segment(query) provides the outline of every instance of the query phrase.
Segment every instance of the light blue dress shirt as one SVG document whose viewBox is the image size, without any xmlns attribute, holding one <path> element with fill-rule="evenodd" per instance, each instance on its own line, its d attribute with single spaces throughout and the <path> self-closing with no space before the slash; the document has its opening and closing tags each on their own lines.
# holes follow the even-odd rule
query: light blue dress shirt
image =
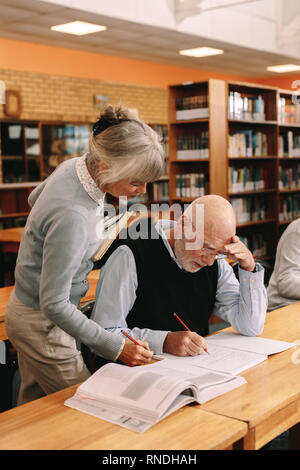
<svg viewBox="0 0 300 470">
<path fill-rule="evenodd" d="M 135 328 L 131 329 L 127 327 L 126 319 L 135 302 L 138 283 L 135 259 L 133 254 L 129 247 L 124 245 L 117 248 L 109 258 L 101 270 L 101 274 L 97 285 L 95 305 L 92 314 L 92 319 L 106 329 L 119 335 L 123 329 L 134 338 L 148 342 L 151 350 L 158 354 L 163 353 L 163 344 L 168 331 Z M 213 314 L 230 323 L 236 331 L 244 335 L 251 336 L 259 335 L 263 330 L 267 307 L 267 297 L 264 285 L 264 270 L 257 262 L 255 274 L 239 268 L 239 282 L 227 261 L 221 258 L 218 262 L 218 279 L 216 297 Z M 167 250 L 174 261 L 182 269 L 168 241 L 164 231 L 174 226 L 175 222 L 167 220 L 159 220 L 155 227 L 162 237 Z M 199 317 L 201 314 L 201 306 L 199 306 Z"/>
</svg>

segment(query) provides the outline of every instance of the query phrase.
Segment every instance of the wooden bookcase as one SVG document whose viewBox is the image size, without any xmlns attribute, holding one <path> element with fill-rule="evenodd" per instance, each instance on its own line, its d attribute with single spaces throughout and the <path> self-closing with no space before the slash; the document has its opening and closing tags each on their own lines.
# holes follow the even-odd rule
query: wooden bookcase
<svg viewBox="0 0 300 470">
<path fill-rule="evenodd" d="M 237 234 L 246 242 L 257 258 L 273 261 L 280 235 L 290 221 L 300 216 L 300 105 L 292 102 L 292 92 L 258 84 L 210 79 L 204 82 L 173 85 L 169 87 L 169 157 L 170 203 L 189 203 L 200 194 L 193 194 L 186 197 L 185 175 L 205 173 L 205 194 L 218 194 L 228 199 L 233 205 L 237 214 Z M 182 142 L 188 147 L 194 144 L 194 137 L 204 131 L 208 133 L 208 158 L 187 158 L 188 153 L 178 158 Z M 208 109 L 207 117 L 199 117 L 193 109 L 203 102 L 205 95 Z M 176 118 L 176 108 L 188 108 L 188 113 L 178 113 Z M 195 179 L 187 177 L 187 184 L 194 183 Z M 178 190 L 178 184 L 184 187 Z"/>
<path fill-rule="evenodd" d="M 36 121 L 2 120 L 0 124 L 0 229 L 14 226 L 18 224 L 24 224 L 30 209 L 27 203 L 27 198 L 34 187 L 52 173 L 56 166 L 66 159 L 82 155 L 86 151 L 88 144 L 88 139 L 91 128 L 91 123 L 52 121 Z M 148 184 L 146 197 L 130 201 L 132 203 L 141 203 L 149 205 L 155 203 L 160 204 L 168 200 L 168 132 L 168 126 L 161 124 L 149 124 L 159 134 L 166 153 L 166 162 L 165 173 L 158 182 Z M 107 202 L 117 202 L 112 199 Z"/>
<path fill-rule="evenodd" d="M 227 197 L 235 208 L 237 217 L 237 234 L 249 247 L 256 257 L 267 260 L 272 260 L 275 254 L 278 237 L 278 213 L 279 209 L 278 186 L 278 133 L 277 110 L 277 88 L 228 81 L 227 86 L 227 100 L 226 104 L 227 122 L 227 138 L 228 158 L 227 169 L 228 175 L 227 188 Z"/>
<path fill-rule="evenodd" d="M 168 124 L 148 124 L 160 137 L 162 145 L 165 151 L 165 156 L 166 156 L 164 173 L 158 181 L 152 183 L 148 183 L 147 188 L 148 200 L 148 204 L 160 204 L 165 202 L 169 203 L 169 185 L 168 162 Z"/>
<path fill-rule="evenodd" d="M 21 225 L 24 225 L 30 209 L 27 203 L 28 196 L 37 184 L 51 174 L 57 165 L 66 159 L 83 154 L 87 147 L 88 137 L 90 130 L 90 124 L 80 123 L 51 122 L 37 121 L 10 120 L 6 119 L 0 121 L 0 229 Z"/>
<path fill-rule="evenodd" d="M 300 217 L 300 103 L 293 103 L 292 99 L 293 95 L 292 91 L 282 90 L 277 90 L 278 110 L 278 124 L 279 128 L 278 135 L 279 183 L 279 237 L 290 222 Z"/>
<path fill-rule="evenodd" d="M 204 184 L 206 192 L 218 194 L 227 197 L 227 187 L 226 174 L 224 170 L 226 166 L 226 121 L 225 116 L 226 82 L 219 80 L 211 79 L 207 81 L 183 85 L 174 85 L 169 87 L 168 111 L 169 117 L 169 168 L 170 204 L 179 203 L 184 204 L 189 203 L 195 198 L 195 192 L 201 193 Z M 187 103 L 189 110 L 185 119 L 176 119 L 176 103 L 183 101 Z M 188 152 L 180 159 L 178 146 L 182 139 L 185 148 Z M 196 109 L 195 116 L 198 108 L 200 110 L 197 118 L 189 118 L 189 112 L 193 113 Z M 193 185 L 194 191 L 186 188 L 184 180 Z M 199 108 L 196 97 L 200 97 L 199 101 L 203 107 Z M 188 176 L 191 175 L 204 175 L 204 181 L 202 176 Z M 193 157 L 189 159 L 189 151 Z"/>
</svg>

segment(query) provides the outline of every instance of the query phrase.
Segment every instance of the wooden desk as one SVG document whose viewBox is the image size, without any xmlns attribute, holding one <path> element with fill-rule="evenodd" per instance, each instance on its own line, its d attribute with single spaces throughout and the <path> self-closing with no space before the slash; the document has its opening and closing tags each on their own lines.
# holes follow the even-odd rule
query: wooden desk
<svg viewBox="0 0 300 470">
<path fill-rule="evenodd" d="M 300 419 L 300 342 L 298 348 L 294 348 L 272 356 L 262 363 L 241 374 L 247 379 L 247 384 L 242 387 L 202 405 L 201 409 L 246 422 L 249 428 L 248 433 L 244 441 L 245 449 L 258 449 L 283 432 L 298 424 Z M 268 312 L 262 337 L 286 341 L 295 342 L 300 340 L 300 302 L 291 305 L 269 313 Z M 293 441 L 297 443 L 299 450 L 299 425 L 292 429 L 291 433 Z"/>
<path fill-rule="evenodd" d="M 14 286 L 10 286 L 6 287 L 0 288 L 0 342 L 8 339 L 4 324 L 5 314 L 7 305 L 9 298 Z M 81 299 L 80 306 L 87 302 L 91 300 L 95 299 L 95 295 L 98 279 L 100 274 L 100 270 L 94 270 L 89 274 L 88 278 L 90 287 L 86 295 Z"/>
<path fill-rule="evenodd" d="M 0 230 L 0 239 L 1 249 L 3 253 L 8 253 L 6 252 L 14 253 L 18 253 L 19 245 L 20 244 L 24 229 L 24 227 L 18 227 L 16 228 L 12 228 L 8 229 Z"/>
<path fill-rule="evenodd" d="M 153 450 L 166 449 L 185 449 L 212 449 L 217 450 L 226 449 L 246 435 L 247 431 L 246 423 L 203 411 L 197 406 L 187 406 L 174 413 L 141 435 L 134 432 L 65 406 L 63 404 L 65 400 L 73 395 L 77 386 L 73 386 L 66 389 L 10 410 L 0 414 L 0 425 L 1 429 L 0 442 L 0 449 L 39 450 L 84 450 L 149 449 Z"/>
</svg>

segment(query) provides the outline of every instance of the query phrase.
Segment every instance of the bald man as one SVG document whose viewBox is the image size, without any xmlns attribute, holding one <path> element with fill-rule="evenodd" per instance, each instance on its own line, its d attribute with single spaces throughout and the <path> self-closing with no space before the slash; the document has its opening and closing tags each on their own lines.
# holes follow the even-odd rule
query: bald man
<svg viewBox="0 0 300 470">
<path fill-rule="evenodd" d="M 220 196 L 208 195 L 194 200 L 177 222 L 161 219 L 154 225 L 145 229 L 152 234 L 151 238 L 141 237 L 134 240 L 129 238 L 116 241 L 103 258 L 101 272 L 96 291 L 96 300 L 91 319 L 118 335 L 124 330 L 135 339 L 147 342 L 151 351 L 157 354 L 166 352 L 181 356 L 201 354 L 206 348 L 204 336 L 208 334 L 208 323 L 210 316 L 214 314 L 231 324 L 236 331 L 244 335 L 255 336 L 262 332 L 267 308 L 267 297 L 264 285 L 264 270 L 254 259 L 251 253 L 236 235 L 236 222 L 234 212 L 229 202 Z M 239 283 L 230 265 L 224 258 L 227 257 L 239 262 Z M 191 331 L 186 331 L 174 316 L 175 311 Z M 144 361 L 150 360 L 149 355 Z"/>
</svg>

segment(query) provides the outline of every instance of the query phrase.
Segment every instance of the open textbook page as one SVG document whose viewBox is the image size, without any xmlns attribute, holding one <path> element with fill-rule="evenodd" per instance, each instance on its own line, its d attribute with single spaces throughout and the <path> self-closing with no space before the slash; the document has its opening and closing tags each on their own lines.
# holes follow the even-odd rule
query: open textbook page
<svg viewBox="0 0 300 470">
<path fill-rule="evenodd" d="M 291 342 L 287 342 L 270 339 L 259 337 L 254 337 L 244 336 L 237 333 L 233 332 L 224 331 L 209 337 L 205 339 L 208 347 L 212 344 L 233 349 L 257 353 L 262 354 L 267 356 L 281 352 L 296 346 L 296 344 Z"/>
<path fill-rule="evenodd" d="M 269 355 L 281 352 L 295 346 L 295 344 L 286 342 L 256 337 L 250 337 L 241 335 L 237 333 L 227 332 L 221 332 L 206 338 L 206 342 L 209 354 L 204 353 L 193 357 L 189 356 L 185 357 L 180 357 L 165 353 L 154 357 L 158 359 L 166 359 L 174 361 L 177 368 L 187 370 L 191 365 L 225 373 L 238 374 L 266 360 Z"/>
<path fill-rule="evenodd" d="M 206 342 L 210 354 L 203 353 L 194 357 L 190 356 L 181 357 L 165 353 L 155 357 L 158 359 L 164 359 L 160 362 L 165 362 L 165 360 L 172 361 L 175 367 L 185 370 L 189 370 L 190 367 L 199 367 L 208 369 L 213 371 L 226 373 L 229 374 L 238 374 L 245 370 L 262 362 L 267 359 L 267 355 L 259 354 L 251 352 L 230 349 L 211 343 Z"/>
<path fill-rule="evenodd" d="M 244 378 L 202 369 L 198 367 L 190 367 L 188 371 L 178 370 L 172 366 L 168 367 L 168 361 L 163 361 L 150 365 L 132 368 L 114 363 L 109 363 L 98 370 L 82 384 L 78 388 L 74 396 L 66 401 L 65 405 L 77 409 L 138 432 L 143 432 L 154 424 L 181 407 L 193 402 L 203 403 L 211 399 L 246 383 Z"/>
</svg>

